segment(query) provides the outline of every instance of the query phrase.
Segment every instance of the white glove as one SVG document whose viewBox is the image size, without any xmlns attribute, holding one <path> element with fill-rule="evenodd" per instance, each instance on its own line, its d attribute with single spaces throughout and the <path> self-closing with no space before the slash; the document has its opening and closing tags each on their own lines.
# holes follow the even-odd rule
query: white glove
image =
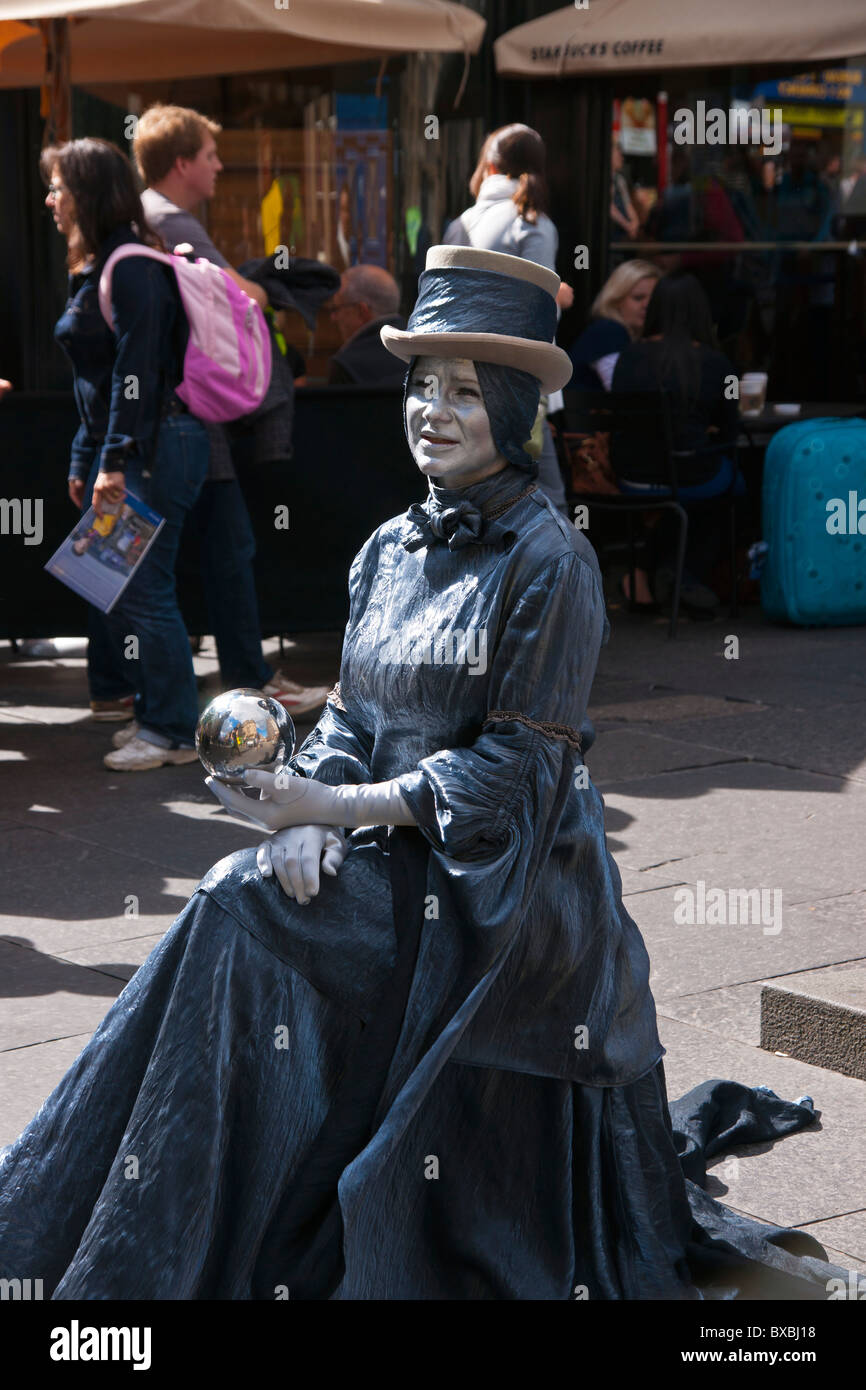
<svg viewBox="0 0 866 1390">
<path fill-rule="evenodd" d="M 245 796 L 242 791 L 209 777 L 204 782 L 229 812 L 245 817 L 266 830 L 274 831 L 291 826 L 314 824 L 330 826 L 416 825 L 415 819 L 402 797 L 398 780 L 372 784 L 331 786 L 313 779 L 304 778 L 283 769 L 276 774 L 265 770 L 252 770 L 245 774 L 244 785 L 260 789 L 261 799 L 257 800 Z"/>
<path fill-rule="evenodd" d="M 304 905 L 318 893 L 320 885 L 320 869 L 332 877 L 336 875 L 348 852 L 348 844 L 342 832 L 330 827 L 309 824 L 290 827 L 276 833 L 257 848 L 257 863 L 263 878 L 275 874 L 286 895 Z"/>
</svg>

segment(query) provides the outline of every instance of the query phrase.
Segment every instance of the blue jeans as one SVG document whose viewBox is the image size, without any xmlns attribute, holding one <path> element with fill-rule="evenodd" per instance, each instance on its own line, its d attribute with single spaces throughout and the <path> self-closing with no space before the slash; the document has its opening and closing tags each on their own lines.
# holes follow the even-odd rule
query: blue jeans
<svg viewBox="0 0 866 1390">
<path fill-rule="evenodd" d="M 190 522 L 198 537 L 202 577 L 210 629 L 216 641 L 223 688 L 248 687 L 260 689 L 275 673 L 264 658 L 253 569 L 255 539 L 243 493 L 237 480 L 208 479 L 205 483 L 190 515 Z"/>
<path fill-rule="evenodd" d="M 208 470 L 209 450 L 206 428 L 190 414 L 168 415 L 160 424 L 155 456 L 149 473 L 137 460 L 129 459 L 125 475 L 126 487 L 166 519 L 165 524 L 113 610 L 107 614 L 91 610 L 91 645 L 96 647 L 90 652 L 91 694 L 94 698 L 116 698 L 120 691 L 104 693 L 113 682 L 125 679 L 135 690 L 135 716 L 141 727 L 139 736 L 161 747 L 192 747 L 198 715 L 198 694 L 188 637 L 176 598 L 175 565 L 184 520 L 200 492 Z M 99 466 L 96 462 L 89 477 L 84 500 L 85 509 L 89 506 Z M 138 658 L 126 659 L 124 655 L 130 635 L 138 638 Z"/>
</svg>

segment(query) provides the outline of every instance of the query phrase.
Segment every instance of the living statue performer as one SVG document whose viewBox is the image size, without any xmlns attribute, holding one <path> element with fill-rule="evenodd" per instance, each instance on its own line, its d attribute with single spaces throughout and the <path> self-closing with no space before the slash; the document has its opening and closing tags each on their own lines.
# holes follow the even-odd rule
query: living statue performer
<svg viewBox="0 0 866 1390">
<path fill-rule="evenodd" d="M 429 491 L 425 501 L 379 527 L 354 560 L 340 678 L 317 725 L 284 773 L 250 772 L 260 798 L 211 782 L 222 803 L 272 832 L 264 844 L 216 863 L 60 1084 L 0 1164 L 0 1276 L 42 1278 L 55 1299 L 572 1299 L 825 1298 L 828 1278 L 842 1276 L 811 1237 L 747 1221 L 702 1191 L 706 1158 L 736 1143 L 761 1141 L 812 1122 L 811 1101 L 783 1102 L 765 1089 L 710 1081 L 669 1111 L 645 946 L 621 899 L 621 879 L 605 845 L 602 801 L 583 764 L 594 735 L 585 710 L 607 624 L 595 552 L 536 488 L 528 442 L 541 390 L 559 390 L 572 372 L 567 355 L 554 345 L 556 274 L 527 260 L 464 247 L 431 247 L 407 331 L 382 328 L 385 345 L 406 362 L 405 432 Z"/>
</svg>

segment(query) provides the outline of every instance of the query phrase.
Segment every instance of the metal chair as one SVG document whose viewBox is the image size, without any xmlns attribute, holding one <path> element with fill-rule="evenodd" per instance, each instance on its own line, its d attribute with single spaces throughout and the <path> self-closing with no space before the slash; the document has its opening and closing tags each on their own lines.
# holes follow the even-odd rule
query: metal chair
<svg viewBox="0 0 866 1390">
<path fill-rule="evenodd" d="M 707 504 L 727 503 L 729 512 L 731 584 L 731 617 L 737 614 L 736 536 L 735 491 L 738 475 L 737 443 L 714 445 L 701 451 L 674 449 L 673 405 L 669 392 L 593 392 L 566 387 L 557 437 L 570 506 L 577 503 L 613 513 L 622 512 L 628 517 L 628 544 L 632 595 L 635 591 L 635 555 L 633 517 L 636 512 L 664 509 L 672 511 L 678 520 L 678 535 L 669 637 L 676 637 L 689 517 L 679 498 L 680 478 L 688 463 L 716 454 L 733 458 L 732 478 L 728 491 L 707 500 Z M 597 431 L 609 433 L 611 465 L 618 477 L 636 483 L 665 487 L 666 493 L 577 493 L 570 486 L 570 448 Z"/>
</svg>

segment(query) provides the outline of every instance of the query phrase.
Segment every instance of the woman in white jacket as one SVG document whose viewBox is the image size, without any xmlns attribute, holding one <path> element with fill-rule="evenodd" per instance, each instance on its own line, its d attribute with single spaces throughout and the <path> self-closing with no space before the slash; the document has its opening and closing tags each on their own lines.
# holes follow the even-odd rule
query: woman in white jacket
<svg viewBox="0 0 866 1390">
<path fill-rule="evenodd" d="M 448 225 L 442 238 L 446 244 L 467 245 L 529 259 L 556 272 L 558 233 L 547 212 L 546 154 L 544 144 L 538 133 L 526 125 L 512 124 L 492 132 L 485 140 L 469 186 L 476 203 Z M 549 397 L 542 396 L 533 436 L 539 467 L 538 483 L 560 510 L 567 513 L 565 492 L 552 437 L 544 416 L 562 407 L 561 391 Z M 562 283 L 556 297 L 558 312 L 571 306 L 574 293 L 569 285 Z"/>
</svg>

